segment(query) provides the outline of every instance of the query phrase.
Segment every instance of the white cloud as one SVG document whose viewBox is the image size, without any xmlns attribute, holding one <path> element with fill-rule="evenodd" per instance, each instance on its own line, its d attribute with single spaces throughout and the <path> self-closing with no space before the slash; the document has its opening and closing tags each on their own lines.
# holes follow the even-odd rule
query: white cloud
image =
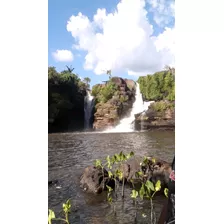
<svg viewBox="0 0 224 224">
<path fill-rule="evenodd" d="M 153 32 L 153 27 L 149 22 L 147 18 L 147 11 L 145 8 L 146 3 L 145 0 L 121 0 L 114 13 L 107 13 L 105 9 L 98 9 L 92 21 L 80 12 L 77 16 L 72 15 L 67 23 L 67 29 L 75 39 L 75 43 L 73 47 L 77 50 L 82 50 L 86 52 L 84 67 L 87 70 L 92 70 L 97 74 L 103 74 L 105 69 L 112 69 L 112 71 L 126 71 L 132 75 L 152 73 L 164 68 L 165 65 L 170 65 L 174 63 L 173 37 L 174 29 L 167 28 L 163 33 L 156 37 L 152 36 Z"/>
<path fill-rule="evenodd" d="M 173 0 L 147 0 L 150 6 L 150 12 L 154 13 L 153 14 L 153 19 L 155 23 L 161 27 L 163 27 L 167 25 L 174 19 L 175 15 L 175 5 L 174 7 L 175 1 Z"/>
<path fill-rule="evenodd" d="M 57 51 L 52 53 L 53 56 L 56 61 L 67 62 L 73 61 L 73 55 L 71 51 L 67 50 L 57 50 Z"/>
</svg>

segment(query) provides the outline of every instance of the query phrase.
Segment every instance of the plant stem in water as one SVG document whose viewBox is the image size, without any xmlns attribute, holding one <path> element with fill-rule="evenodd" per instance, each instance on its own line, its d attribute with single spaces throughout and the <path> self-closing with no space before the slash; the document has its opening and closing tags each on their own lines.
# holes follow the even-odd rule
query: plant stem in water
<svg viewBox="0 0 224 224">
<path fill-rule="evenodd" d="M 122 198 L 124 198 L 124 179 L 123 177 L 122 184 Z"/>
<path fill-rule="evenodd" d="M 151 205 L 150 214 L 151 212 L 151 224 L 153 224 L 153 210 L 151 209 L 153 209 L 152 205 L 153 207 L 152 203 L 152 199 L 150 199 Z"/>
<path fill-rule="evenodd" d="M 103 185 L 102 189 L 104 190 L 104 184 L 105 186 L 104 182 L 105 184 L 104 177 L 104 168 L 102 167 L 103 180 Z"/>
<path fill-rule="evenodd" d="M 68 213 L 65 213 L 66 220 L 67 224 L 70 224 L 68 218 Z"/>
</svg>

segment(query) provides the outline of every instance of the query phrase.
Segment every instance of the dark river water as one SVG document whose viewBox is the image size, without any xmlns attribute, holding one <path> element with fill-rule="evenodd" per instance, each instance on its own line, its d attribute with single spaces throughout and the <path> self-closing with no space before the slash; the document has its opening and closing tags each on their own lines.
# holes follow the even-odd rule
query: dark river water
<svg viewBox="0 0 224 224">
<path fill-rule="evenodd" d="M 49 181 L 58 179 L 58 183 L 52 186 L 49 186 L 48 195 L 49 208 L 55 211 L 56 216 L 63 216 L 62 212 L 62 204 L 69 198 L 71 199 L 72 209 L 70 216 L 71 223 L 88 224 L 123 224 L 134 223 L 134 219 L 136 212 L 132 199 L 130 197 L 131 190 L 128 186 L 125 191 L 125 199 L 123 202 L 119 197 L 117 202 L 110 206 L 106 200 L 106 194 L 96 195 L 89 194 L 82 191 L 79 186 L 79 179 L 85 167 L 93 164 L 95 159 L 102 159 L 109 155 L 113 155 L 121 151 L 126 152 L 134 151 L 136 155 L 155 156 L 171 163 L 175 152 L 175 135 L 174 131 L 165 131 L 153 130 L 155 131 L 143 132 L 119 133 L 96 133 L 92 132 L 88 133 L 75 133 L 49 134 L 49 154 L 48 152 L 49 164 L 48 175 Z M 150 223 L 150 202 L 146 200 L 143 201 L 139 200 L 137 208 L 137 223 Z M 159 216 L 164 200 L 164 196 L 156 196 L 153 203 L 156 215 Z M 115 208 L 116 216 L 113 211 Z"/>
</svg>

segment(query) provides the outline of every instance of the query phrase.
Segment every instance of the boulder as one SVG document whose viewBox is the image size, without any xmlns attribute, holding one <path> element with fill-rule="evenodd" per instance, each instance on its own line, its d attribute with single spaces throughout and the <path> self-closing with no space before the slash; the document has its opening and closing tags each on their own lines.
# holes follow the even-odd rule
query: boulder
<svg viewBox="0 0 224 224">
<path fill-rule="evenodd" d="M 115 185 L 113 180 L 109 178 L 108 173 L 106 169 L 101 170 L 103 169 L 93 166 L 89 166 L 85 168 L 83 173 L 80 179 L 80 187 L 85 191 L 91 193 L 99 194 L 100 193 L 104 190 L 106 190 L 106 185 L 110 186 L 110 187 L 114 188 Z"/>
<path fill-rule="evenodd" d="M 142 172 L 144 178 L 149 180 L 153 182 L 155 185 L 158 180 L 162 181 L 161 182 L 161 187 L 162 191 L 163 189 L 168 187 L 169 177 L 170 174 L 172 170 L 172 168 L 171 164 L 165 161 L 161 160 L 157 158 L 149 157 L 147 157 L 148 161 L 147 164 L 143 164 L 142 158 L 138 157 L 134 157 L 123 164 L 121 166 L 121 170 L 123 173 L 123 178 L 124 176 L 126 182 L 130 182 L 137 183 L 141 181 L 141 180 L 138 175 L 135 174 L 138 172 Z"/>
</svg>

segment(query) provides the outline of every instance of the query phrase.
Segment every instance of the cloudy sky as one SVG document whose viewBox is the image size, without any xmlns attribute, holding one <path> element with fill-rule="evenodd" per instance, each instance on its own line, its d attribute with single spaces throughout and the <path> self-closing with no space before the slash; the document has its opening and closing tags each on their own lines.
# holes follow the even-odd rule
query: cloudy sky
<svg viewBox="0 0 224 224">
<path fill-rule="evenodd" d="M 151 74 L 164 68 L 165 65 L 174 66 L 174 27 L 175 19 L 174 0 L 112 0 L 108 1 L 102 0 L 96 0 L 92 1 L 86 0 L 49 0 L 49 13 L 48 54 L 49 66 L 55 66 L 58 71 L 64 70 L 66 65 L 73 67 L 80 77 L 90 77 L 92 85 L 108 79 L 105 70 L 112 69 L 112 75 L 136 80 L 139 75 Z"/>
</svg>

